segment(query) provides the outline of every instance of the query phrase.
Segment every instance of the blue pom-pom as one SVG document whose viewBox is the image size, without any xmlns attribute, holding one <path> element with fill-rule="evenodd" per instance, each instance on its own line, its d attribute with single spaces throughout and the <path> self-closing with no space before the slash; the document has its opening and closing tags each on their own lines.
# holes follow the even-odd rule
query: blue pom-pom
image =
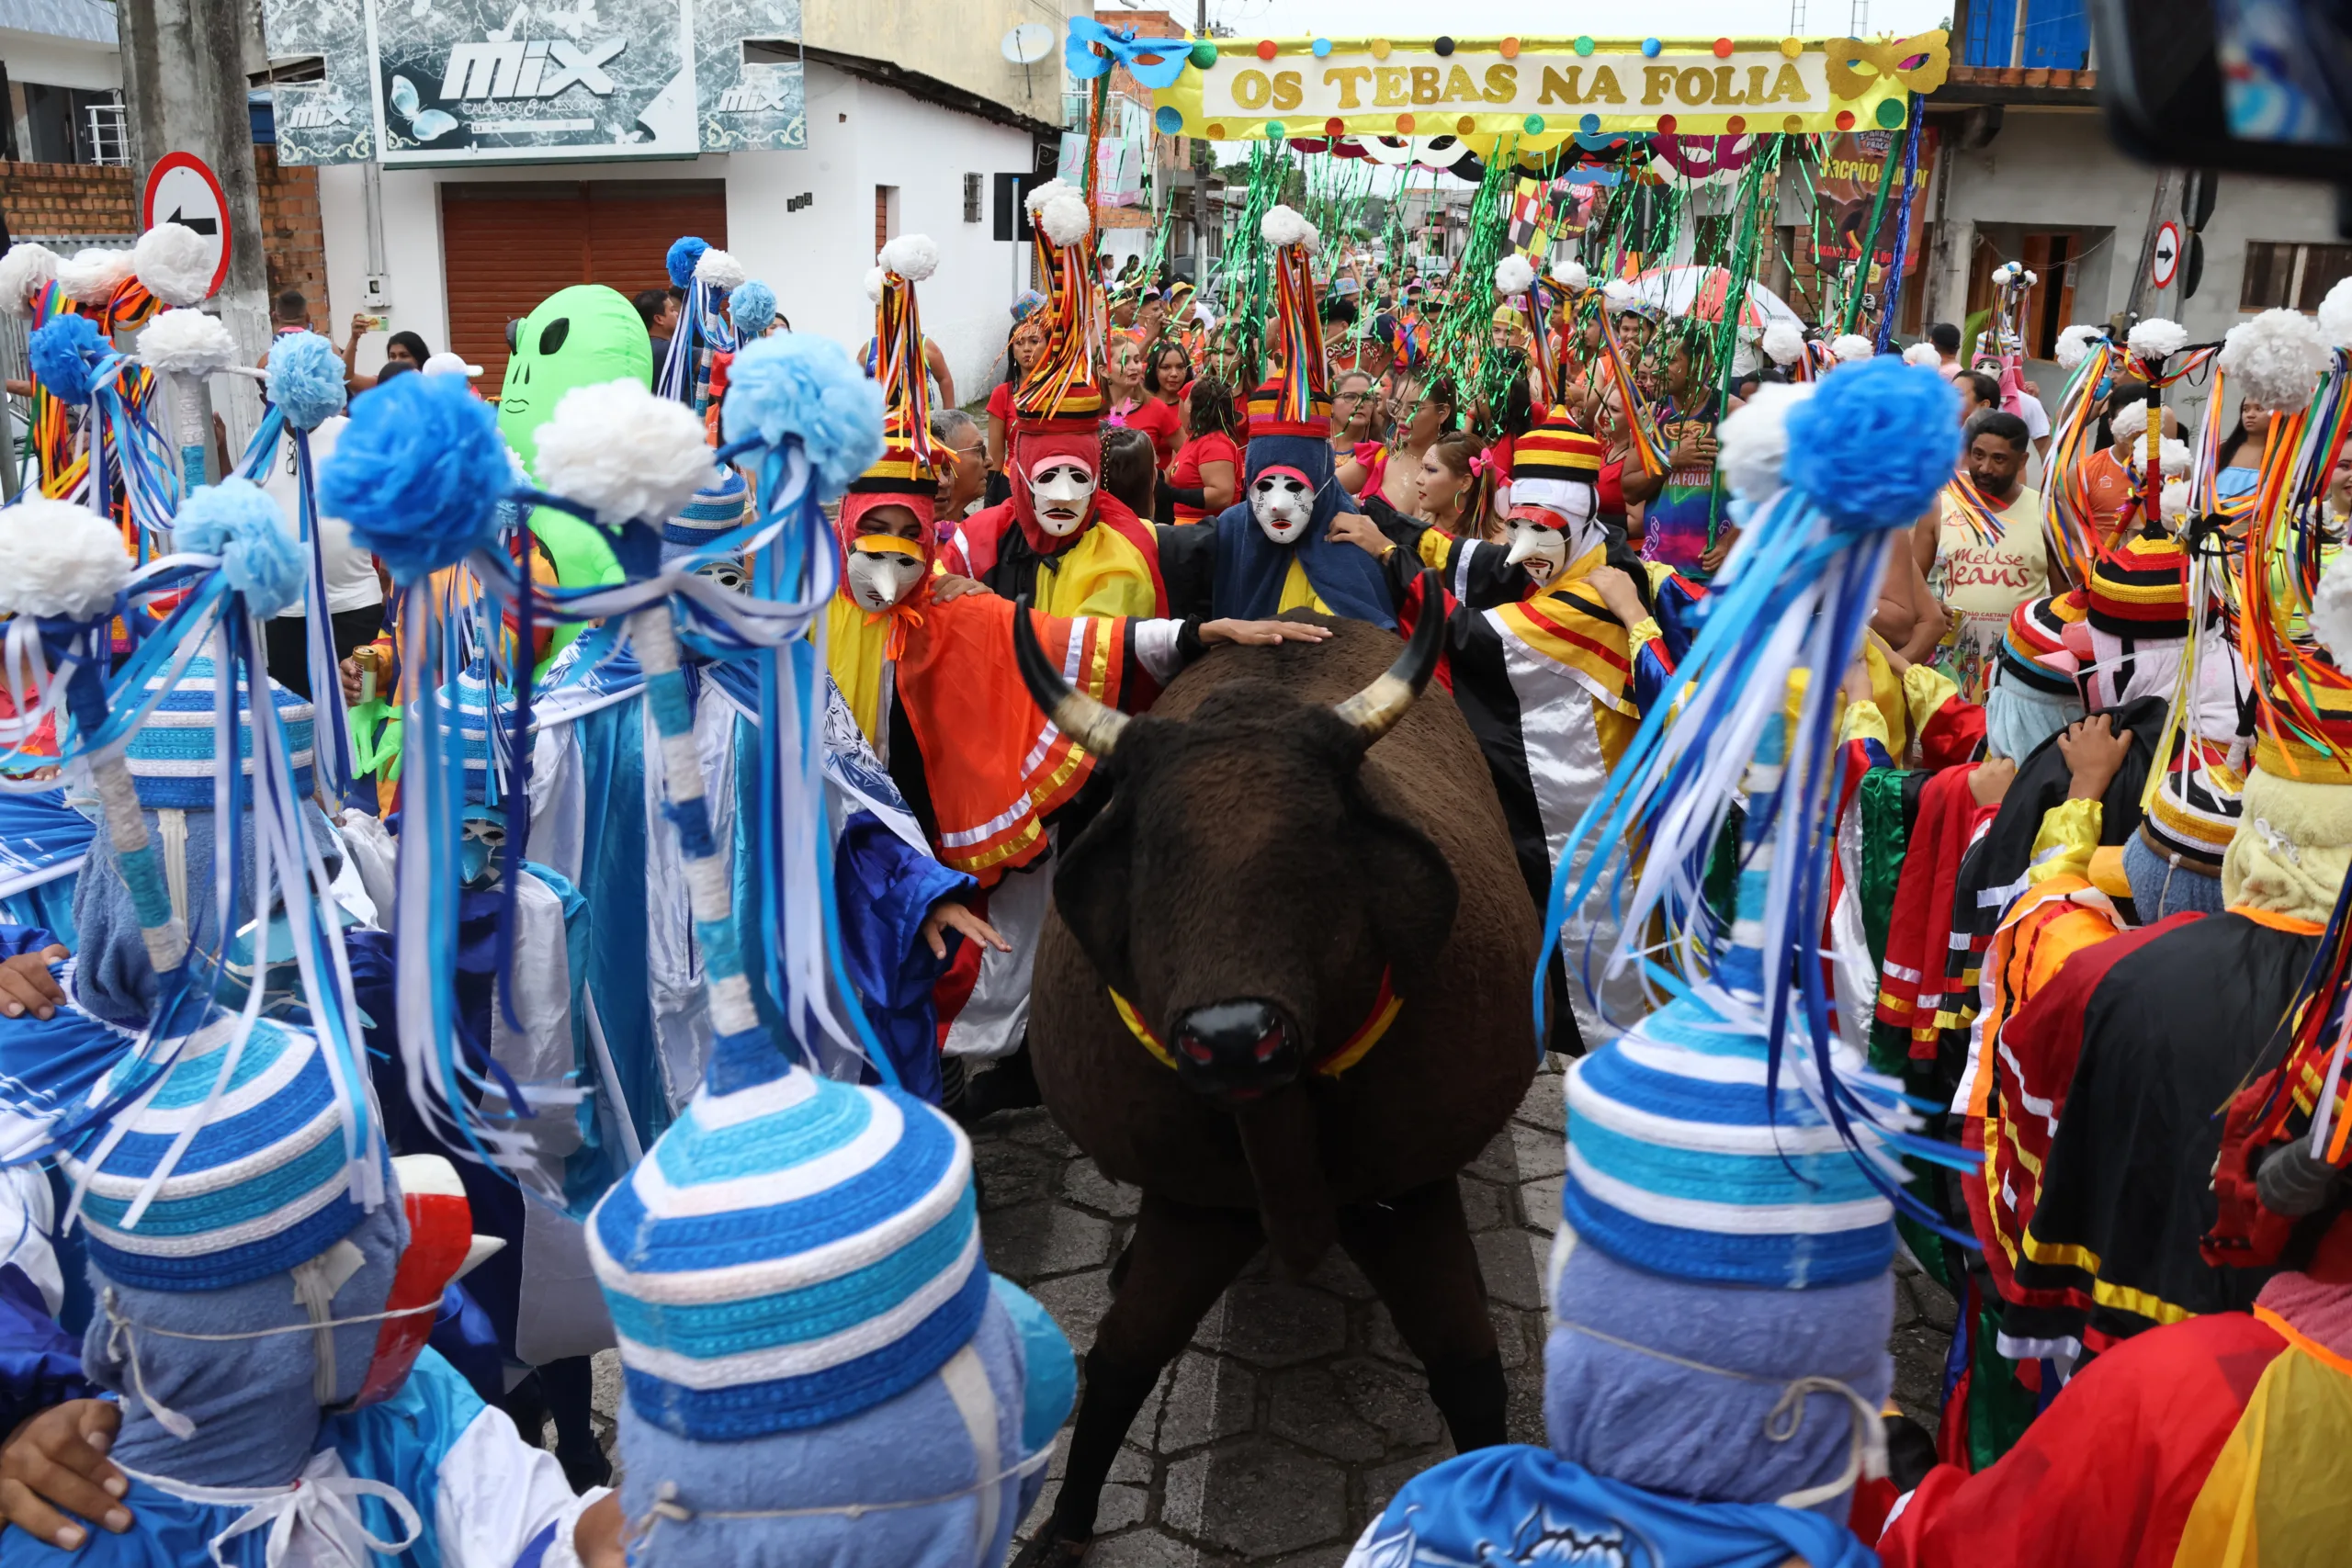
<svg viewBox="0 0 2352 1568">
<path fill-rule="evenodd" d="M 775 319 L 777 302 L 773 290 L 763 283 L 753 278 L 739 286 L 729 294 L 729 314 L 741 342 L 748 343 L 764 334 Z"/>
<path fill-rule="evenodd" d="M 214 486 L 198 489 L 183 504 L 172 523 L 175 546 L 194 553 L 220 556 L 230 586 L 247 598 L 254 612 L 267 618 L 300 603 L 305 585 L 305 558 L 276 501 L 248 479 L 232 477 Z"/>
<path fill-rule="evenodd" d="M 28 355 L 34 377 L 52 396 L 71 404 L 85 404 L 91 397 L 96 362 L 106 351 L 106 344 L 94 322 L 87 317 L 67 313 L 57 317 L 29 335 Z"/>
<path fill-rule="evenodd" d="M 274 340 L 266 359 L 268 400 L 283 412 L 288 423 L 300 430 L 312 430 L 345 407 L 345 367 L 328 338 L 306 332 L 283 335 Z"/>
<path fill-rule="evenodd" d="M 399 582 L 413 582 L 458 561 L 492 539 L 492 519 L 514 481 L 512 462 L 498 432 L 492 406 L 471 395 L 462 377 L 403 375 L 356 402 L 352 417 L 319 475 L 319 503 L 323 513 L 345 520 L 356 543 L 382 558 Z"/>
<path fill-rule="evenodd" d="M 821 499 L 840 494 L 879 458 L 884 448 L 882 392 L 837 343 L 808 333 L 786 333 L 748 344 L 734 359 L 723 409 L 724 432 L 729 443 L 755 434 L 774 446 L 797 436 L 816 470 Z"/>
<path fill-rule="evenodd" d="M 1788 414 L 1787 483 L 1804 493 L 1841 528 L 1857 531 L 1906 527 L 1923 514 L 1951 479 L 1961 453 L 1957 392 L 1935 371 L 1889 355 L 1843 367 L 1823 379 L 1816 393 Z"/>
<path fill-rule="evenodd" d="M 669 248 L 665 257 L 665 268 L 672 284 L 682 289 L 690 288 L 696 265 L 703 253 L 709 248 L 707 242 L 698 237 L 685 236 L 675 241 Z"/>
</svg>

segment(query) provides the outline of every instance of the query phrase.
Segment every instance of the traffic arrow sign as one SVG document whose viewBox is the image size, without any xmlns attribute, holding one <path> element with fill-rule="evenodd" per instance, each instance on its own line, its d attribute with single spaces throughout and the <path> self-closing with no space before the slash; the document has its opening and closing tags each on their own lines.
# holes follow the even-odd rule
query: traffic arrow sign
<svg viewBox="0 0 2352 1568">
<path fill-rule="evenodd" d="M 159 159 L 149 175 L 142 199 L 142 231 L 163 222 L 179 223 L 207 241 L 216 259 L 207 295 L 217 293 L 228 272 L 230 254 L 225 194 L 216 175 L 201 159 L 187 152 L 173 152 Z"/>
<path fill-rule="evenodd" d="M 2151 256 L 2150 280 L 2156 290 L 2167 289 L 2175 278 L 2181 258 L 2181 233 L 2177 223 L 2167 220 L 2159 229 Z"/>
</svg>

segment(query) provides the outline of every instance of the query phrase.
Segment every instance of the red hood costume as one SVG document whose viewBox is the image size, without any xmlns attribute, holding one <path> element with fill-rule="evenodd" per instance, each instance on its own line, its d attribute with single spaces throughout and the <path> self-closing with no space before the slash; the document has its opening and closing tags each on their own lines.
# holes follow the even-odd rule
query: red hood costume
<svg viewBox="0 0 2352 1568">
<path fill-rule="evenodd" d="M 1090 374 L 1101 332 L 1097 294 L 1090 283 L 1091 214 L 1077 193 L 1057 180 L 1030 194 L 1037 270 L 1046 284 L 1046 345 L 1014 391 L 1015 416 L 1007 459 L 1011 498 L 962 522 L 959 541 L 944 553 L 945 570 L 978 580 L 1009 601 L 1027 594 L 1034 607 L 1053 615 L 1165 615 L 1170 612 L 1154 529 L 1101 487 L 1103 394 Z M 1038 522 L 1030 475 L 1057 457 L 1080 463 L 1097 482 L 1087 521 L 1073 534 L 1057 537 Z"/>
</svg>

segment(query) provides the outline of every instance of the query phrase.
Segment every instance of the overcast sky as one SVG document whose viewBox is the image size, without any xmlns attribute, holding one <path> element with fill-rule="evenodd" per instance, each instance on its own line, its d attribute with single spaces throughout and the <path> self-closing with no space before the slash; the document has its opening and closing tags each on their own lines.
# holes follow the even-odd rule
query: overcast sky
<svg viewBox="0 0 2352 1568">
<path fill-rule="evenodd" d="M 1429 37 L 1434 11 L 1442 11 L 1445 26 L 1463 35 L 1482 36 L 1518 32 L 1571 35 L 1588 26 L 1598 36 L 1615 36 L 1628 30 L 1623 11 L 1585 13 L 1580 26 L 1566 18 L 1577 13 L 1561 6 L 1558 23 L 1540 24 L 1534 13 L 1552 10 L 1557 0 L 1450 0 L 1441 8 L 1424 0 L 1207 0 L 1210 19 L 1244 34 L 1281 37 L 1310 36 L 1318 30 L 1356 37 L 1383 32 Z M 1643 23 L 1659 37 L 1771 33 L 1791 28 L 1792 0 L 1646 0 L 1638 11 Z M 1804 0 L 1804 36 L 1843 36 L 1861 11 L 1865 34 L 1918 32 L 1944 24 L 1952 10 L 1951 0 Z M 1165 9 L 1191 27 L 1199 0 L 1144 0 L 1139 8 Z M 1110 10 L 1120 0 L 1105 0 L 1101 8 Z"/>
</svg>

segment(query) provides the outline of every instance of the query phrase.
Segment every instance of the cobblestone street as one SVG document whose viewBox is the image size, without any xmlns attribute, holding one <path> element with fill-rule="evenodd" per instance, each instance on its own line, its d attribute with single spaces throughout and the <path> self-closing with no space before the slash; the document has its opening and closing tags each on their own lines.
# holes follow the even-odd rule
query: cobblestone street
<svg viewBox="0 0 2352 1568">
<path fill-rule="evenodd" d="M 1090 1568 L 1226 1568 L 1245 1562 L 1336 1568 L 1370 1517 L 1407 1479 L 1453 1451 L 1419 1370 L 1363 1278 L 1337 1249 L 1304 1283 L 1275 1279 L 1262 1254 L 1209 1315 L 1137 1418 L 1104 1493 Z M 989 1266 L 1030 1289 L 1063 1325 L 1081 1356 L 1108 1302 L 1107 1274 L 1137 1211 L 1137 1191 L 1105 1180 L 1040 1110 L 996 1117 L 975 1139 Z M 1541 1443 L 1542 1267 L 1558 1215 L 1563 1156 L 1561 1079 L 1553 1058 L 1532 1086 L 1515 1121 L 1464 1174 L 1463 1188 L 1509 1380 L 1511 1437 Z M 1897 1401 L 1930 1427 L 1952 1308 L 1945 1293 L 1907 1271 L 1897 1282 Z M 1046 1490 L 1025 1523 L 1034 1527 L 1052 1507 L 1061 1470 L 1059 1453 Z"/>
<path fill-rule="evenodd" d="M 1337 1249 L 1307 1281 L 1275 1279 L 1262 1253 L 1220 1302 L 1137 1418 L 1103 1493 L 1090 1568 L 1337 1568 L 1372 1516 L 1408 1478 L 1453 1452 L 1419 1372 L 1365 1281 Z M 1107 1181 L 1040 1110 L 998 1115 L 973 1140 L 983 1191 L 983 1234 L 989 1267 L 1027 1287 L 1060 1322 L 1081 1358 L 1109 1302 L 1108 1273 L 1137 1212 L 1137 1190 Z M 1512 1438 L 1541 1443 L 1542 1267 L 1558 1215 L 1564 1145 L 1559 1059 L 1548 1057 L 1514 1121 L 1461 1179 L 1507 1371 Z M 1951 1297 L 1899 1259 L 1894 1348 L 1896 1403 L 1931 1431 L 1953 1312 Z M 599 1433 L 610 1454 L 620 1382 L 616 1353 L 599 1355 L 594 1402 Z M 1020 1539 L 1052 1509 L 1069 1438 L 1065 1428 L 1047 1484 Z"/>
</svg>

